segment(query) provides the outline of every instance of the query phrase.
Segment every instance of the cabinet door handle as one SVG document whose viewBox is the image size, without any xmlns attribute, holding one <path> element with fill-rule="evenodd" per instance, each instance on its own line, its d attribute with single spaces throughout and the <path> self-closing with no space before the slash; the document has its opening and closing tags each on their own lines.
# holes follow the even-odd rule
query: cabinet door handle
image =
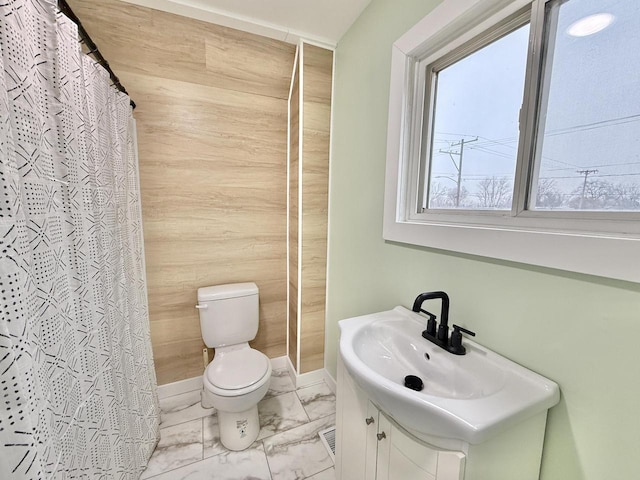
<svg viewBox="0 0 640 480">
<path fill-rule="evenodd" d="M 370 425 L 374 423 L 374 418 L 372 417 L 368 417 L 370 418 L 366 418 L 365 421 L 367 425 Z"/>
<path fill-rule="evenodd" d="M 386 435 L 384 431 L 382 432 L 377 434 L 377 438 L 379 442 L 380 441 L 386 438 Z"/>
</svg>

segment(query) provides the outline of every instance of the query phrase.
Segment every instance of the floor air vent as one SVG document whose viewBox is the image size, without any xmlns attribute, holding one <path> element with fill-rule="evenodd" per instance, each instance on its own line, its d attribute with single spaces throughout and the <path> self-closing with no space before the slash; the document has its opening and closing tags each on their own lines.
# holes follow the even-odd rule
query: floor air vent
<svg viewBox="0 0 640 480">
<path fill-rule="evenodd" d="M 320 439 L 325 446 L 331 457 L 335 462 L 335 433 L 336 429 L 335 426 L 319 432 Z"/>
</svg>

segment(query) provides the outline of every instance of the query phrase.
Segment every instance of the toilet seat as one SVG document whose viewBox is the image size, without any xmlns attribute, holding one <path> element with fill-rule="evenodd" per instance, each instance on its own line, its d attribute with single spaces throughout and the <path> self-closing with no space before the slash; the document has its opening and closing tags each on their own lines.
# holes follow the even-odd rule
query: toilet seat
<svg viewBox="0 0 640 480">
<path fill-rule="evenodd" d="M 239 396 L 260 387 L 264 380 L 268 380 L 270 375 L 270 361 L 265 355 L 258 351 L 250 348 L 246 348 L 217 355 L 207 367 L 204 376 L 205 386 L 213 393 L 223 396 Z"/>
</svg>

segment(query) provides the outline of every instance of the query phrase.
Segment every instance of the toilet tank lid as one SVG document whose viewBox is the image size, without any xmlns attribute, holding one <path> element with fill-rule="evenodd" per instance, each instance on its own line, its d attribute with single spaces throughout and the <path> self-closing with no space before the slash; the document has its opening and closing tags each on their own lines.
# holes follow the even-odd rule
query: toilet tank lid
<svg viewBox="0 0 640 480">
<path fill-rule="evenodd" d="M 257 285 L 251 282 L 246 283 L 241 283 L 221 285 L 198 288 L 198 301 L 209 301 L 233 298 L 253 295 L 257 295 L 259 291 Z"/>
</svg>

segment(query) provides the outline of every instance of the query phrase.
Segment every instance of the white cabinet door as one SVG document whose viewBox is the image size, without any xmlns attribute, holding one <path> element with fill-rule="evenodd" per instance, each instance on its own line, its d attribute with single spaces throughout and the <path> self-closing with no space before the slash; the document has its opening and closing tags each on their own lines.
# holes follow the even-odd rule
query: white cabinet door
<svg viewBox="0 0 640 480">
<path fill-rule="evenodd" d="M 377 424 L 377 417 L 367 424 L 369 400 L 345 372 L 340 362 L 338 373 L 338 383 L 337 428 L 336 475 L 338 480 L 366 480 L 365 476 L 367 456 L 367 430 L 373 430 L 374 437 Z"/>
<path fill-rule="evenodd" d="M 379 431 L 377 480 L 436 480 L 438 457 L 438 452 L 417 442 L 393 425 L 383 414 L 379 416 Z"/>
<path fill-rule="evenodd" d="M 406 433 L 395 425 L 370 402 L 364 392 L 358 387 L 339 361 L 338 375 L 337 430 L 336 474 L 337 480 L 463 480 L 465 461 L 465 455 L 460 452 L 444 451 L 424 444 Z"/>
<path fill-rule="evenodd" d="M 378 442 L 377 457 L 376 480 L 463 480 L 465 455 L 461 452 L 439 450 L 424 444 L 413 438 L 397 427 L 382 414 L 380 413 L 377 436 Z"/>
</svg>

